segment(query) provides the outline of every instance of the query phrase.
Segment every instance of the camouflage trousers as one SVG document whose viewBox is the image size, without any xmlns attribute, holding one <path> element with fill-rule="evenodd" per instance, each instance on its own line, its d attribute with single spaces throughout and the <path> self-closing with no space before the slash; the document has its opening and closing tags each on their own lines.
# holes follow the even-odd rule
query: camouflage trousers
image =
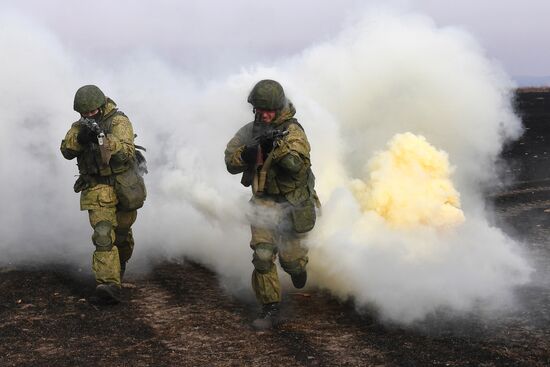
<svg viewBox="0 0 550 367">
<path fill-rule="evenodd" d="M 282 269 L 289 274 L 298 274 L 304 271 L 308 262 L 307 249 L 301 244 L 306 235 L 296 233 L 289 225 L 290 215 L 287 209 L 289 203 L 281 204 L 269 199 L 254 197 L 251 201 L 253 208 L 253 214 L 251 218 L 251 239 L 250 246 L 254 251 L 252 262 L 254 266 L 251 282 L 257 301 L 261 304 L 281 302 L 281 288 L 275 260 L 278 258 Z"/>
<path fill-rule="evenodd" d="M 108 283 L 113 283 L 120 286 L 121 282 L 121 265 L 123 265 L 131 258 L 134 247 L 134 241 L 131 227 L 137 217 L 137 210 L 129 211 L 119 211 L 116 206 L 118 202 L 113 187 L 108 185 L 98 185 L 83 191 L 81 195 L 81 209 L 88 211 L 90 224 L 94 230 L 94 234 L 92 240 L 96 246 L 92 259 L 92 267 L 96 280 L 97 284 Z M 110 238 L 110 246 L 97 246 L 97 228 L 100 223 L 108 228 L 108 233 L 104 234 Z"/>
</svg>

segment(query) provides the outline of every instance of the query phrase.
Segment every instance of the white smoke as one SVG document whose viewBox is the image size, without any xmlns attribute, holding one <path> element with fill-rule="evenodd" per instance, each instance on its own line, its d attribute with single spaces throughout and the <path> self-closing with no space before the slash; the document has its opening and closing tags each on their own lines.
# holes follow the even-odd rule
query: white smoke
<svg viewBox="0 0 550 367">
<path fill-rule="evenodd" d="M 218 271 L 230 291 L 250 296 L 249 284 L 251 251 L 248 247 L 249 231 L 245 215 L 250 192 L 239 184 L 240 177 L 227 174 L 222 158 L 225 145 L 239 127 L 252 119 L 251 107 L 246 103 L 246 95 L 256 81 L 267 78 L 279 80 L 298 109 L 297 116 L 307 133 L 312 146 L 313 168 L 324 210 L 309 241 L 311 282 L 342 297 L 353 297 L 359 305 L 375 304 L 383 316 L 405 322 L 421 318 L 441 307 L 467 311 L 481 302 L 507 299 L 514 286 L 526 283 L 531 268 L 519 254 L 519 246 L 488 223 L 480 190 L 495 179 L 493 163 L 504 141 L 518 135 L 521 126 L 509 107 L 509 92 L 513 85 L 496 64 L 489 61 L 473 38 L 457 28 L 439 28 L 426 16 L 378 12 L 366 15 L 331 40 L 310 47 L 295 56 L 264 65 L 250 64 L 242 71 L 204 82 L 146 49 L 111 62 L 93 60 L 64 47 L 47 29 L 32 25 L 28 19 L 9 13 L 0 16 L 0 46 L 6 56 L 0 71 L 0 110 L 2 114 L 1 157 L 3 208 L 0 217 L 2 262 L 65 261 L 87 264 L 92 250 L 86 213 L 78 213 L 78 195 L 72 193 L 72 179 L 76 172 L 74 161 L 65 161 L 58 151 L 61 138 L 77 116 L 71 109 L 74 91 L 83 84 L 96 83 L 128 114 L 138 135 L 136 143 L 147 147 L 150 174 L 146 177 L 149 196 L 135 226 L 136 249 L 134 265 L 148 256 L 187 256 Z M 376 214 L 362 213 L 348 186 L 351 179 L 364 176 L 367 162 L 395 133 L 419 133 L 438 149 L 446 151 L 455 170 L 453 178 L 460 194 L 467 223 L 448 234 L 425 227 L 402 233 L 389 229 Z"/>
</svg>

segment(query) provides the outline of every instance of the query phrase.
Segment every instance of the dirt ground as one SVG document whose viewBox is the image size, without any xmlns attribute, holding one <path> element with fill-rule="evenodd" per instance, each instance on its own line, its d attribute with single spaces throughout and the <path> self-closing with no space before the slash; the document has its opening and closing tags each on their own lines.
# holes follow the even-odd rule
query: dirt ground
<svg viewBox="0 0 550 367">
<path fill-rule="evenodd" d="M 546 138 L 550 138 L 550 91 L 528 90 L 518 94 L 517 106 L 528 129 L 521 139 L 507 147 L 502 157 L 511 163 L 518 180 L 488 196 L 488 205 L 495 208 L 497 225 L 525 243 L 525 251 L 535 258 L 537 270 L 532 284 L 516 290 L 522 301 L 518 308 L 490 321 L 475 315 L 449 316 L 444 311 L 410 327 L 381 323 L 373 310 L 364 310 L 359 315 L 351 301 L 343 303 L 320 291 L 288 293 L 283 306 L 284 322 L 272 332 L 254 332 L 249 325 L 256 312 L 255 305 L 242 303 L 226 294 L 220 287 L 215 274 L 200 265 L 184 260 L 158 263 L 148 275 L 129 277 L 123 287 L 123 302 L 115 306 L 95 306 L 86 301 L 93 290 L 92 275 L 64 265 L 53 265 L 46 267 L 0 268 L 0 366 L 340 366 L 550 366 L 550 283 L 550 246 L 547 241 L 550 228 L 550 171 L 546 169 Z"/>
</svg>

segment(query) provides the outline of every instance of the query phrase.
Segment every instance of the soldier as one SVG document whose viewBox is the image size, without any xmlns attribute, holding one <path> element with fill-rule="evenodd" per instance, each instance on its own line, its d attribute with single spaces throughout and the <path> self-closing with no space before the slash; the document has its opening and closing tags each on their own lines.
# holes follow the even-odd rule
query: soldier
<svg viewBox="0 0 550 367">
<path fill-rule="evenodd" d="M 294 286 L 303 289 L 307 280 L 306 265 L 308 261 L 307 250 L 301 243 L 306 233 L 314 227 L 316 215 L 315 210 L 318 200 L 314 188 L 314 176 L 311 169 L 310 156 L 310 146 L 303 128 L 294 117 L 296 111 L 293 105 L 285 96 L 283 88 L 278 82 L 271 80 L 262 80 L 255 85 L 249 95 L 248 101 L 253 107 L 255 120 L 243 126 L 228 143 L 225 152 L 225 161 L 227 169 L 231 174 L 243 173 L 241 183 L 245 186 L 251 186 L 253 194 L 251 201 L 255 212 L 250 218 L 252 235 L 250 246 L 253 250 L 253 261 L 252 286 L 258 302 L 262 306 L 259 316 L 252 324 L 257 329 L 269 329 L 277 322 L 281 295 L 281 290 L 275 260 L 278 255 L 281 268 L 290 275 Z"/>
<path fill-rule="evenodd" d="M 66 159 L 77 159 L 79 176 L 74 186 L 75 193 L 81 192 L 80 201 L 81 210 L 88 210 L 90 224 L 93 229 L 92 241 L 95 246 L 92 262 L 92 267 L 96 280 L 96 288 L 91 301 L 101 303 L 112 304 L 120 302 L 121 281 L 134 247 L 134 241 L 131 227 L 137 216 L 137 209 L 143 205 L 146 193 L 142 177 L 138 172 L 133 127 L 126 115 L 117 109 L 114 101 L 109 98 L 95 85 L 86 85 L 77 90 L 74 100 L 74 110 L 81 114 L 81 119 L 73 123 L 61 144 L 61 152 Z"/>
</svg>

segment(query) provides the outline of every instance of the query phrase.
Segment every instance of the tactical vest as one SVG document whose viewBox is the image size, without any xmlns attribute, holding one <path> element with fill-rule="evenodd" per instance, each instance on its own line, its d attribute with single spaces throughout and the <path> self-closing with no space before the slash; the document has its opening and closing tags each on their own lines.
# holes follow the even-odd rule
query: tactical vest
<svg viewBox="0 0 550 367">
<path fill-rule="evenodd" d="M 129 169 L 133 163 L 133 160 L 120 161 L 114 154 L 111 158 L 107 167 L 102 168 L 101 161 L 101 156 L 98 144 L 92 143 L 77 157 L 77 163 L 80 175 L 85 176 L 100 176 L 102 177 L 109 176 L 123 172 Z M 123 112 L 114 109 L 102 120 L 98 123 L 105 135 L 112 134 L 112 122 L 115 116 L 119 115 L 126 116 Z"/>
<path fill-rule="evenodd" d="M 299 205 L 309 199 L 315 197 L 314 183 L 315 179 L 314 175 L 311 169 L 311 164 L 309 158 L 301 157 L 304 161 L 304 167 L 296 173 L 290 172 L 276 165 L 267 166 L 267 177 L 266 181 L 265 194 L 275 196 L 282 196 L 293 205 Z M 287 129 L 291 124 L 295 124 L 302 130 L 304 130 L 302 126 L 296 119 L 292 118 L 277 126 L 276 129 L 283 131 Z"/>
</svg>

